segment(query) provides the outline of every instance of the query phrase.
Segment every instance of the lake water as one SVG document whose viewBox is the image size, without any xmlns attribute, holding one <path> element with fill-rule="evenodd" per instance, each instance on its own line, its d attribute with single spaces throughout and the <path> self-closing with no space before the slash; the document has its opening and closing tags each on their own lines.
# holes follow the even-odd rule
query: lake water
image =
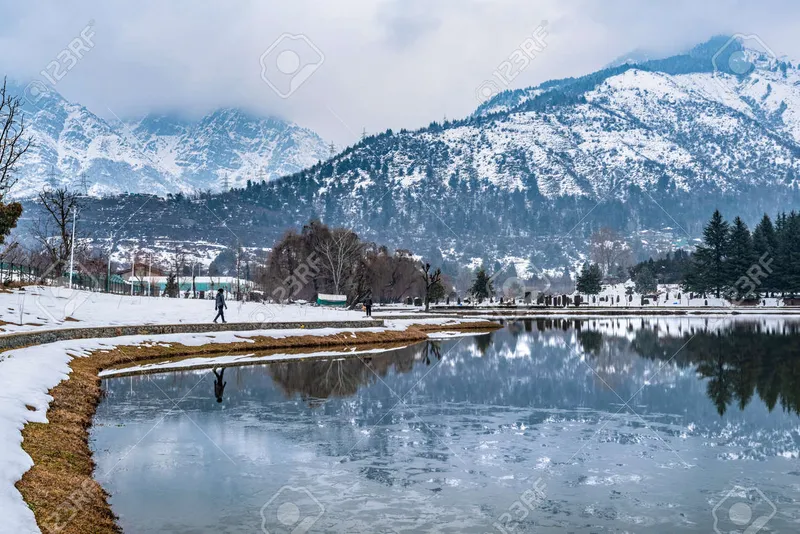
<svg viewBox="0 0 800 534">
<path fill-rule="evenodd" d="M 100 405 L 90 437 L 97 464 L 96 477 L 111 494 L 111 503 L 125 532 L 371 532 L 781 532 L 800 532 L 800 323 L 774 318 L 761 321 L 673 318 L 647 319 L 606 318 L 585 321 L 552 319 L 515 321 L 493 334 L 420 344 L 370 357 L 226 368 L 220 382 L 212 371 L 185 371 L 103 380 L 106 397 Z"/>
</svg>

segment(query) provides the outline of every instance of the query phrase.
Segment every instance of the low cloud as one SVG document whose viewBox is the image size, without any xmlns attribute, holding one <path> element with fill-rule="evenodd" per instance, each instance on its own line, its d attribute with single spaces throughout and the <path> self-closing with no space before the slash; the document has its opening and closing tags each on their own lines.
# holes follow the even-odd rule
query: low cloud
<svg viewBox="0 0 800 534">
<path fill-rule="evenodd" d="M 800 59 L 800 43 L 793 37 L 800 4 L 786 0 L 750 3 L 719 0 L 641 2 L 626 0 L 562 2 L 558 0 L 344 0 L 333 2 L 318 0 L 223 2 L 172 1 L 106 2 L 97 0 L 71 4 L 38 1 L 2 2 L 4 16 L 0 22 L 0 45 L 5 52 L 0 60 L 4 72 L 20 81 L 35 78 L 92 20 L 96 44 L 55 87 L 70 100 L 78 101 L 99 115 L 129 117 L 151 112 L 175 112 L 193 117 L 223 106 L 236 106 L 293 120 L 341 146 L 357 139 L 364 127 L 370 132 L 423 126 L 434 120 L 466 116 L 477 106 L 475 90 L 543 20 L 548 21 L 548 47 L 513 82 L 511 87 L 523 87 L 553 78 L 585 74 L 636 48 L 664 54 L 679 51 L 718 33 L 757 33 L 774 51 Z M 305 35 L 325 55 L 324 63 L 287 99 L 280 98 L 261 78 L 260 56 L 284 33 Z"/>
</svg>

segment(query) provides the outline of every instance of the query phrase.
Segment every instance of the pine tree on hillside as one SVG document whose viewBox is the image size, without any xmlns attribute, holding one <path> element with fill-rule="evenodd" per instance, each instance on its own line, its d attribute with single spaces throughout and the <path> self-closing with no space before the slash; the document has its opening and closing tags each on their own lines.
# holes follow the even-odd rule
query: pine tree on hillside
<svg viewBox="0 0 800 534">
<path fill-rule="evenodd" d="M 729 245 L 729 225 L 722 217 L 720 212 L 716 209 L 711 219 L 704 229 L 704 244 L 697 247 L 694 257 L 694 261 L 691 274 L 687 279 L 686 290 L 702 293 L 712 291 L 718 298 L 726 286 L 728 279 L 726 264 Z"/>
<path fill-rule="evenodd" d="M 752 287 L 752 282 L 743 284 L 737 282 L 743 277 L 747 277 L 749 271 L 757 261 L 754 251 L 752 238 L 746 224 L 737 215 L 730 230 L 728 253 L 728 259 L 726 263 L 727 275 L 727 285 L 730 289 L 732 294 L 738 298 L 753 297 L 754 295 L 748 293 Z"/>
<path fill-rule="evenodd" d="M 603 273 L 598 264 L 593 264 L 585 263 L 577 279 L 576 288 L 579 293 L 594 295 L 598 294 L 602 289 L 602 281 Z"/>
</svg>

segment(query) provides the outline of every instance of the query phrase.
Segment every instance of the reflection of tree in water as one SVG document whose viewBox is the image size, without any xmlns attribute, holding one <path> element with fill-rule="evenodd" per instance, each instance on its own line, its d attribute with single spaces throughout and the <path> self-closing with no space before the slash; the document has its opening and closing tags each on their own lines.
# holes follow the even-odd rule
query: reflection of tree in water
<svg viewBox="0 0 800 534">
<path fill-rule="evenodd" d="M 475 345 L 478 350 L 482 356 L 485 356 L 489 347 L 491 347 L 493 343 L 493 333 L 489 333 L 482 335 L 478 335 L 474 337 Z"/>
<path fill-rule="evenodd" d="M 800 415 L 800 323 L 783 324 L 778 331 L 753 322 L 735 322 L 726 328 L 710 331 L 708 319 L 696 326 L 662 324 L 659 332 L 659 325 L 643 318 L 636 326 L 634 339 L 630 343 L 617 336 L 605 335 L 596 329 L 598 321 L 562 318 L 545 319 L 536 319 L 537 331 L 564 330 L 567 326 L 577 331 L 577 340 L 584 352 L 592 358 L 592 367 L 603 377 L 605 368 L 622 368 L 627 363 L 624 359 L 625 349 L 631 349 L 638 355 L 651 360 L 668 361 L 683 369 L 693 367 L 700 376 L 708 379 L 706 392 L 721 416 L 734 401 L 741 411 L 750 403 L 756 393 L 771 412 L 779 402 L 784 411 Z M 634 322 L 628 322 L 627 331 L 634 331 Z M 611 319 L 618 328 L 625 324 Z M 610 382 L 614 377 L 604 377 Z"/>
<path fill-rule="evenodd" d="M 659 331 L 642 321 L 642 328 L 638 329 L 629 347 L 637 354 L 651 360 L 669 361 L 681 368 L 693 367 L 700 376 L 708 379 L 706 393 L 722 416 L 734 401 L 741 411 L 749 404 L 756 393 L 771 412 L 779 402 L 784 411 L 800 415 L 800 323 L 782 325 L 780 331 L 767 330 L 759 323 L 738 322 L 717 331 L 707 331 L 708 320 L 699 331 L 692 330 L 683 333 Z M 608 343 L 621 338 L 604 335 L 600 332 L 584 329 L 592 326 L 589 321 L 577 326 L 577 338 L 584 352 L 594 358 L 594 366 L 602 370 L 604 364 L 620 366 L 621 351 L 602 350 L 604 340 Z M 565 321 L 554 320 L 551 325 L 536 322 L 538 327 L 562 329 Z M 610 358 L 615 361 L 603 362 L 603 358 Z"/>
<path fill-rule="evenodd" d="M 709 379 L 707 391 L 721 416 L 735 399 L 740 409 L 747 406 L 756 392 L 771 412 L 779 401 L 783 410 L 800 414 L 800 346 L 797 325 L 792 325 L 788 332 L 775 333 L 763 332 L 755 324 L 738 324 L 720 334 L 705 332 L 698 333 L 686 347 L 687 359 L 697 365 L 697 372 L 702 376 Z"/>
<path fill-rule="evenodd" d="M 386 376 L 393 367 L 397 373 L 406 373 L 413 369 L 415 361 L 420 360 L 429 365 L 432 357 L 438 361 L 441 357 L 440 345 L 436 342 L 426 342 L 386 353 L 374 354 L 364 354 L 357 357 L 347 357 L 339 359 L 323 359 L 311 361 L 294 361 L 272 364 L 267 368 L 273 379 L 282 389 L 287 396 L 291 397 L 297 394 L 312 406 L 321 404 L 326 399 L 334 397 L 346 397 L 354 395 L 360 387 L 372 384 Z"/>
<path fill-rule="evenodd" d="M 441 358 L 441 342 L 430 341 L 426 343 L 424 353 L 424 361 L 427 367 L 431 364 L 431 356 L 433 356 L 437 363 Z"/>
<path fill-rule="evenodd" d="M 603 338 L 602 334 L 600 332 L 588 330 L 578 332 L 577 338 L 585 353 L 591 353 L 595 355 L 599 355 L 602 348 Z"/>
</svg>

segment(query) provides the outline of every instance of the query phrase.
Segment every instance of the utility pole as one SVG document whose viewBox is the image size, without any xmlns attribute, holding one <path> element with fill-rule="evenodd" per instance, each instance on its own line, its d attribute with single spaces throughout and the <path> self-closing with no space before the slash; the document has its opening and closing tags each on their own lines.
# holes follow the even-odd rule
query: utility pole
<svg viewBox="0 0 800 534">
<path fill-rule="evenodd" d="M 56 188 L 57 184 L 57 183 L 56 179 L 58 175 L 55 171 L 54 167 L 51 164 L 51 168 L 50 171 L 47 176 L 48 176 L 49 185 L 54 189 Z"/>
<path fill-rule="evenodd" d="M 152 286 L 151 288 L 152 282 L 152 254 L 151 252 L 149 256 L 148 273 L 148 297 L 152 296 Z"/>
<path fill-rule="evenodd" d="M 135 256 L 136 258 L 135 246 L 132 250 L 132 268 L 130 281 L 131 289 L 131 296 L 133 296 L 134 292 L 135 269 Z"/>
<path fill-rule="evenodd" d="M 79 187 L 82 193 L 83 194 L 88 196 L 89 186 L 86 176 L 85 172 L 80 173 Z"/>
<path fill-rule="evenodd" d="M 74 256 L 75 234 L 77 214 L 77 203 L 73 207 L 73 220 L 71 240 L 70 262 L 69 275 L 69 289 L 72 289 L 73 270 L 74 262 Z"/>
<path fill-rule="evenodd" d="M 111 293 L 111 284 L 110 280 L 111 270 L 111 264 L 113 252 L 116 245 L 115 236 L 113 233 L 110 238 L 110 242 L 108 255 L 107 270 L 106 288 L 106 292 Z"/>
<path fill-rule="evenodd" d="M 367 136 L 367 132 L 365 126 L 362 130 L 361 140 L 363 141 L 365 140 Z"/>
</svg>

